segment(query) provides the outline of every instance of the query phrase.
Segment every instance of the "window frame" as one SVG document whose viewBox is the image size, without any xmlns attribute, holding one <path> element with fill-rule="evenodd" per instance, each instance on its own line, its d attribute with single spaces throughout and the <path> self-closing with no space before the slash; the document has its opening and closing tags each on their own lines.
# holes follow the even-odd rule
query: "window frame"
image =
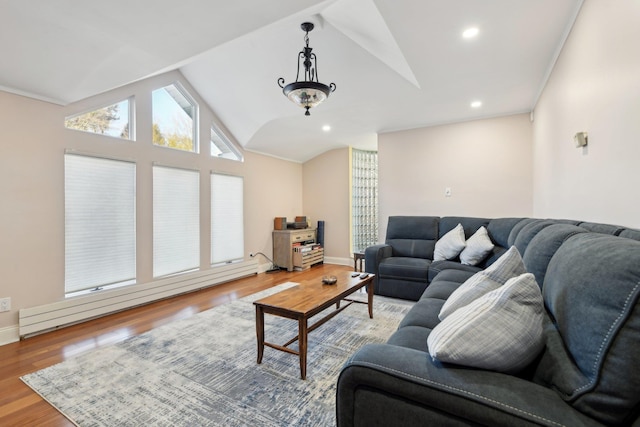
<svg viewBox="0 0 640 427">
<path fill-rule="evenodd" d="M 89 108 L 65 117 L 64 120 L 64 128 L 68 130 L 87 133 L 102 136 L 119 140 L 136 142 L 136 136 L 135 111 L 136 107 L 134 94 L 119 101 L 106 103 L 98 107 Z M 96 132 L 89 130 L 79 129 L 67 126 L 67 122 L 69 121 L 93 112 L 111 107 L 113 105 L 118 105 L 124 102 L 127 102 L 127 116 L 129 128 L 129 137 L 127 138 L 119 136 Z"/>
<path fill-rule="evenodd" d="M 65 247 L 64 268 L 65 272 L 64 283 L 65 297 L 71 297 L 97 290 L 128 285 L 137 283 L 137 166 L 135 161 L 79 152 L 72 150 L 65 150 L 64 157 L 64 217 L 65 221 L 64 236 Z M 131 207 L 131 211 L 125 212 L 121 209 L 115 217 L 109 217 L 107 225 L 103 222 L 97 226 L 92 225 L 84 230 L 70 230 L 69 206 L 70 202 L 68 180 L 71 179 L 68 160 L 72 157 L 96 161 L 115 162 L 132 166 L 131 194 L 132 198 L 125 204 L 119 203 L 114 206 L 120 208 L 124 205 Z M 87 277 L 97 277 L 113 276 L 113 262 L 128 254 L 132 257 L 129 273 L 130 277 L 121 277 L 117 280 L 112 280 L 105 282 L 94 282 L 87 286 L 70 285 L 70 270 L 83 270 L 83 264 L 90 262 L 92 266 L 106 262 L 110 264 L 101 271 L 93 270 Z M 88 255 L 89 260 L 71 265 L 74 260 L 70 255 L 74 251 L 70 244 L 70 239 L 74 237 L 69 233 L 85 235 L 87 229 L 105 231 L 116 222 L 121 225 L 124 212 L 131 216 L 126 225 L 132 227 L 125 239 L 133 244 L 123 251 L 123 233 L 102 233 L 96 237 L 98 241 L 92 250 L 86 248 L 87 239 L 82 237 L 82 255 Z M 96 218 L 95 211 L 105 212 L 98 206 L 81 206 L 85 209 L 83 217 Z M 99 204 L 114 197 L 113 185 L 114 181 L 110 178 L 104 187 L 109 187 L 108 197 L 98 197 Z M 120 240 L 111 243 L 111 247 L 105 243 L 109 238 L 118 235 Z M 96 169 L 94 164 L 89 179 L 95 179 Z M 87 179 L 81 179 L 73 182 L 83 185 L 87 183 Z M 81 197 L 77 200 L 87 201 L 91 197 Z M 95 194 L 97 190 L 93 187 L 90 194 Z M 78 215 L 77 211 L 70 215 Z"/>
<path fill-rule="evenodd" d="M 245 160 L 241 152 L 237 148 L 230 140 L 224 132 L 214 123 L 213 123 L 211 127 L 210 148 L 210 156 L 213 157 L 242 162 Z M 222 145 L 223 144 L 228 151 L 227 152 L 218 145 L 214 140 L 214 134 Z M 217 155 L 214 155 L 213 150 L 214 145 L 221 153 Z M 227 156 L 226 154 L 230 154 L 232 156 Z"/>
<path fill-rule="evenodd" d="M 153 162 L 152 169 L 153 188 L 152 193 L 152 221 L 153 225 L 152 236 L 152 275 L 154 279 L 172 276 L 200 270 L 201 266 L 200 260 L 201 252 L 200 242 L 201 228 L 200 219 L 201 215 L 200 184 L 200 170 L 166 165 Z M 163 246 L 167 244 L 167 233 L 159 235 L 161 228 L 161 221 L 167 220 L 167 216 L 174 216 L 178 213 L 174 207 L 170 213 L 162 212 L 162 216 L 158 210 L 166 206 L 164 203 L 162 206 L 158 205 L 166 200 L 158 200 L 157 197 L 163 196 L 168 200 L 176 201 L 176 197 L 169 197 L 165 194 L 160 194 L 160 181 L 155 172 L 162 169 L 178 172 L 193 173 L 195 189 L 192 190 L 193 195 L 194 211 L 188 213 L 189 225 L 196 230 L 192 234 L 177 233 L 173 229 L 169 238 L 175 238 L 177 234 L 185 239 L 179 239 L 179 243 L 190 249 L 189 253 L 191 257 L 177 269 L 168 268 L 164 265 L 160 266 L 158 262 L 171 258 L 162 255 L 176 249 L 173 245 L 170 250 Z M 178 190 L 172 194 L 187 196 L 187 192 Z M 187 205 L 183 203 L 178 206 L 186 207 Z M 175 190 L 173 187 L 168 190 Z"/>
<path fill-rule="evenodd" d="M 151 112 L 152 136 L 153 134 L 153 126 L 155 125 L 154 114 L 154 108 L 153 95 L 156 91 L 165 90 L 173 99 L 177 105 L 181 107 L 180 102 L 166 89 L 173 86 L 180 95 L 184 97 L 187 102 L 192 105 L 194 110 L 193 113 L 191 131 L 192 129 L 192 138 L 193 150 L 185 150 L 178 148 L 162 145 L 155 144 L 152 137 L 151 142 L 153 146 L 162 148 L 171 149 L 183 152 L 198 154 L 200 153 L 199 122 L 200 108 L 198 103 L 186 88 L 178 81 L 173 82 L 168 84 L 151 90 Z M 189 114 L 185 110 L 185 114 Z"/>
<path fill-rule="evenodd" d="M 211 227 L 210 232 L 210 251 L 211 249 L 210 260 L 211 266 L 216 266 L 229 263 L 242 261 L 244 258 L 244 177 L 242 176 L 211 171 L 210 176 L 210 190 L 211 194 L 210 205 L 210 223 Z M 231 219 L 228 214 L 220 220 L 224 222 L 222 229 L 223 234 L 230 234 L 229 232 L 234 226 L 239 226 L 239 230 L 239 235 L 235 235 L 235 240 L 225 245 L 237 247 L 233 248 L 238 251 L 227 257 L 215 258 L 217 245 L 216 236 L 216 231 L 219 230 L 216 223 L 220 218 L 216 218 L 216 210 L 214 206 L 216 201 L 215 186 L 214 181 L 215 177 L 227 178 L 240 180 L 241 192 L 240 197 L 235 199 L 240 201 L 240 207 L 239 224 L 233 222 L 238 220 L 236 211 Z M 224 207 L 229 207 L 231 203 L 230 199 L 225 199 Z M 236 234 L 238 230 L 234 230 Z"/>
</svg>

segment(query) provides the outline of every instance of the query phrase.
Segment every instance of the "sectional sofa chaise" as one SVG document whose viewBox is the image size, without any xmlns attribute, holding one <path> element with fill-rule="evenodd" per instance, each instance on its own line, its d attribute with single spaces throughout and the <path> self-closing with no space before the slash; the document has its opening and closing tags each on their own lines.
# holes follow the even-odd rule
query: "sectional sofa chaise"
<svg viewBox="0 0 640 427">
<path fill-rule="evenodd" d="M 366 271 L 376 274 L 373 287 L 376 294 L 417 301 L 385 344 L 369 344 L 358 350 L 343 367 L 337 383 L 336 409 L 338 426 L 479 426 L 640 426 L 640 230 L 589 222 L 527 218 L 389 217 L 385 244 L 368 248 L 365 253 Z M 467 241 L 461 253 L 443 260 L 443 243 L 455 234 Z M 481 256 L 470 260 L 463 252 L 472 245 L 472 237 L 483 233 L 485 245 Z M 477 284 L 494 284 L 474 299 L 463 300 L 480 288 Z M 484 317 L 498 306 L 508 318 Z M 531 316 L 511 323 L 511 319 L 530 312 Z"/>
</svg>

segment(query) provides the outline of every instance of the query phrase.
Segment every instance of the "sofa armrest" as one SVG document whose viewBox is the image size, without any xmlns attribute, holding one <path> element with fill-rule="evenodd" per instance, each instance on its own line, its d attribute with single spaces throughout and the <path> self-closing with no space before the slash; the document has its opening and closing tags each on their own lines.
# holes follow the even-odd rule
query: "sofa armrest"
<svg viewBox="0 0 640 427">
<path fill-rule="evenodd" d="M 373 283 L 374 283 L 374 292 L 378 293 L 378 267 L 380 262 L 385 258 L 392 256 L 393 250 L 391 246 L 386 244 L 380 244 L 376 245 L 370 246 L 365 249 L 365 271 L 369 273 L 373 273 L 375 275 Z"/>
<path fill-rule="evenodd" d="M 554 391 L 521 378 L 495 372 L 434 363 L 427 352 L 385 344 L 369 344 L 357 351 L 342 369 L 338 381 L 336 399 L 337 427 L 391 425 L 445 425 L 540 426 L 603 426 L 594 420 L 575 410 L 561 399 Z"/>
</svg>

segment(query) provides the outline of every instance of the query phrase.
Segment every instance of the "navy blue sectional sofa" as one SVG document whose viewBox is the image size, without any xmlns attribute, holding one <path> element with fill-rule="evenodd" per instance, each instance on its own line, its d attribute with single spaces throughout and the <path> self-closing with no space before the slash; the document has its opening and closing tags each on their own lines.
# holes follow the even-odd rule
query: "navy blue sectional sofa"
<svg viewBox="0 0 640 427">
<path fill-rule="evenodd" d="M 640 230 L 579 221 L 524 218 L 414 217 L 390 217 L 385 244 L 368 248 L 365 253 L 366 271 L 376 274 L 374 289 L 376 294 L 417 301 L 386 344 L 369 344 L 357 351 L 344 366 L 338 379 L 336 404 L 338 426 L 509 426 L 640 426 Z M 545 309 L 543 325 L 544 349 L 527 368 L 514 375 L 434 361 L 427 352 L 427 337 L 439 322 L 438 313 L 450 294 L 475 273 L 491 265 L 511 246 L 517 247 L 528 272 L 532 273 L 541 289 Z M 467 239 L 482 225 L 496 247 L 478 266 L 463 265 L 458 260 L 432 261 L 435 242 L 458 224 L 462 224 Z"/>
</svg>

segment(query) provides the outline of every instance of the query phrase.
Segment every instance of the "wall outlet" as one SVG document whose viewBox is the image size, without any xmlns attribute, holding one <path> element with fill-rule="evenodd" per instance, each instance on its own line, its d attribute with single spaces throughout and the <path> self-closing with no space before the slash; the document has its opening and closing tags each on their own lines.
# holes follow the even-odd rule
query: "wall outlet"
<svg viewBox="0 0 640 427">
<path fill-rule="evenodd" d="M 5 298 L 0 299 L 0 312 L 4 312 L 12 310 L 11 309 L 11 298 L 9 297 Z"/>
<path fill-rule="evenodd" d="M 249 256 L 252 258 L 256 255 L 255 254 L 251 252 L 250 254 L 249 252 Z"/>
<path fill-rule="evenodd" d="M 452 191 L 450 187 L 446 187 L 445 190 L 445 197 L 451 197 L 452 195 Z"/>
</svg>

